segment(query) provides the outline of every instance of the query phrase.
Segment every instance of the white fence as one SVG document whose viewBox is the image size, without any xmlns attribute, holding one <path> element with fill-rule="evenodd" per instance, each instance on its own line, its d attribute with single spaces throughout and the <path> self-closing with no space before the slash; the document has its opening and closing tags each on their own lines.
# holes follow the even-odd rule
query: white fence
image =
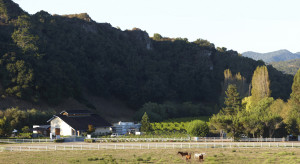
<svg viewBox="0 0 300 164">
<path fill-rule="evenodd" d="M 188 138 L 121 138 L 118 137 L 114 138 L 89 138 L 95 140 L 97 142 L 188 142 L 191 140 Z"/>
<path fill-rule="evenodd" d="M 121 138 L 115 137 L 117 138 L 89 138 L 95 140 L 95 142 L 191 142 L 189 141 L 196 142 L 232 142 L 235 140 L 232 138 L 212 137 L 192 137 L 191 139 L 189 138 Z M 238 140 L 241 142 L 282 142 L 287 140 L 284 138 L 242 138 Z"/>
<path fill-rule="evenodd" d="M 195 138 L 197 137 L 187 138 L 120 138 L 116 137 L 118 138 L 90 138 L 98 142 L 232 142 L 235 140 L 232 138 L 212 137 L 201 137 Z M 0 143 L 33 143 L 50 142 L 54 142 L 55 139 L 0 139 Z M 243 142 L 282 142 L 287 140 L 284 138 L 242 138 L 238 141 Z M 65 142 L 82 142 L 84 138 L 65 138 Z"/>
<path fill-rule="evenodd" d="M 54 142 L 54 139 L 0 139 L 0 143 L 34 143 L 49 142 Z"/>
<path fill-rule="evenodd" d="M 74 150 L 91 150 L 114 149 L 183 149 L 214 148 L 300 148 L 300 143 L 286 142 L 249 142 L 225 142 L 223 143 L 138 143 L 134 144 L 130 143 L 121 143 L 111 144 L 107 143 L 101 144 L 94 144 L 72 145 L 47 145 L 25 146 L 15 146 L 5 147 L 3 151 L 48 151 L 69 150 L 67 151 Z"/>
<path fill-rule="evenodd" d="M 282 142 L 287 141 L 286 138 L 242 138 L 238 140 L 241 142 Z"/>
</svg>

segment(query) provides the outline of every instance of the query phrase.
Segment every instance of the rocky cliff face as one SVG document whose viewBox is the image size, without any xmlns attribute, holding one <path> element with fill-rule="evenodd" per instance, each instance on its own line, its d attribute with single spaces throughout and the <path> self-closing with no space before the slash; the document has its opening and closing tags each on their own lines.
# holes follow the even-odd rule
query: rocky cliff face
<svg viewBox="0 0 300 164">
<path fill-rule="evenodd" d="M 142 30 L 138 28 L 134 28 L 131 30 L 127 30 L 125 31 L 131 39 L 136 41 L 136 44 L 142 45 L 140 46 L 143 47 L 149 50 L 152 50 L 153 46 L 152 48 L 151 38 L 150 40 L 148 33 L 146 31 L 142 31 Z"/>
</svg>

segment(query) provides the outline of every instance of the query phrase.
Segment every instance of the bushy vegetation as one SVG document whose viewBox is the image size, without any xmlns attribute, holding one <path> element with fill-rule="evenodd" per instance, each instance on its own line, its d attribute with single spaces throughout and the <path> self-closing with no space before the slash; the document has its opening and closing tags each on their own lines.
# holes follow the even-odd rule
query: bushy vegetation
<svg viewBox="0 0 300 164">
<path fill-rule="evenodd" d="M 26 111 L 20 110 L 16 108 L 11 108 L 4 110 L 5 111 L 0 110 L 0 136 L 4 137 L 5 136 L 10 136 L 10 135 L 14 129 L 17 129 L 19 132 L 22 128 L 22 135 L 26 136 L 27 138 L 29 137 L 31 133 L 29 135 L 29 127 L 32 127 L 32 125 L 39 124 L 46 124 L 46 121 L 50 119 L 53 115 L 56 112 L 52 111 L 39 111 L 35 109 L 28 110 Z"/>
<path fill-rule="evenodd" d="M 270 63 L 272 66 L 278 70 L 283 72 L 287 74 L 295 75 L 299 69 L 300 67 L 300 59 L 292 59 L 294 60 L 282 61 L 278 62 L 274 62 Z"/>
<path fill-rule="evenodd" d="M 235 84 L 230 84 L 226 92 L 225 107 L 221 109 L 219 113 L 214 115 L 210 120 L 211 129 L 214 129 L 218 131 L 222 130 L 228 133 L 228 135 L 233 137 L 238 138 L 243 134 L 249 137 L 284 137 L 288 134 L 298 135 L 299 131 L 299 122 L 300 124 L 299 115 L 299 102 L 300 70 L 295 76 L 290 99 L 286 102 L 280 99 L 275 99 L 269 95 L 271 95 L 270 85 L 272 85 L 272 81 L 269 79 L 267 67 L 263 66 L 264 67 L 257 67 L 252 78 L 252 83 L 251 96 L 245 97 L 242 101 Z"/>
<path fill-rule="evenodd" d="M 63 143 L 64 141 L 64 139 L 56 139 L 55 138 L 54 143 Z"/>
<path fill-rule="evenodd" d="M 237 52 L 224 48 L 217 48 L 207 40 L 199 39 L 191 43 L 185 38 L 170 38 L 164 37 L 156 33 L 153 38 L 149 38 L 147 33 L 139 29 L 121 31 L 106 24 L 95 23 L 87 14 L 78 14 L 63 16 L 51 15 L 43 10 L 31 16 L 23 11 L 11 1 L 7 0 L 5 2 L 0 1 L 3 10 L 1 14 L 7 18 L 0 26 L 0 68 L 1 85 L 3 86 L 2 95 L 9 95 L 35 102 L 43 100 L 50 104 L 57 104 L 67 98 L 72 97 L 84 103 L 89 104 L 83 95 L 83 91 L 87 91 L 99 97 L 115 97 L 125 102 L 135 109 L 140 109 L 146 103 L 150 102 L 162 104 L 169 101 L 179 105 L 189 101 L 191 107 L 199 110 L 187 109 L 183 112 L 165 112 L 170 114 L 156 120 L 181 116 L 179 117 L 207 115 L 214 113 L 214 105 L 219 103 L 222 87 L 221 83 L 224 79 L 223 70 L 230 68 L 234 74 L 239 72 L 250 84 L 250 79 L 255 68 L 259 65 L 264 65 L 264 63 L 240 56 Z M 289 95 L 292 77 L 281 73 L 269 67 L 270 80 L 278 82 L 271 85 L 272 95 L 275 98 L 287 99 Z M 12 7 L 6 12 L 8 1 Z M 14 13 L 11 11 L 19 11 Z"/>
<path fill-rule="evenodd" d="M 191 121 L 188 125 L 186 129 L 188 134 L 192 135 L 190 136 L 206 137 L 209 132 L 209 128 L 206 122 L 204 122 L 200 120 L 193 120 L 195 121 Z"/>
<path fill-rule="evenodd" d="M 143 105 L 136 113 L 134 118 L 136 119 L 134 120 L 139 120 L 143 115 L 146 111 L 149 116 L 150 117 L 152 122 L 158 122 L 166 120 L 172 118 L 182 118 L 193 117 L 197 116 L 197 117 L 201 116 L 210 115 L 218 111 L 219 110 L 214 108 L 216 107 L 210 107 L 201 103 L 199 103 L 185 102 L 181 104 L 171 103 L 173 102 L 168 102 L 161 104 L 150 102 L 149 102 Z"/>
</svg>

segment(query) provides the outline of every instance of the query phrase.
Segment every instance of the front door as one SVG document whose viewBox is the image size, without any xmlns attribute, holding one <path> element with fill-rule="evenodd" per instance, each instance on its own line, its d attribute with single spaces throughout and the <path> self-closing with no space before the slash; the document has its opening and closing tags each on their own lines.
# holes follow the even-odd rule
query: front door
<svg viewBox="0 0 300 164">
<path fill-rule="evenodd" d="M 60 128 L 55 128 L 55 135 L 60 135 Z"/>
</svg>

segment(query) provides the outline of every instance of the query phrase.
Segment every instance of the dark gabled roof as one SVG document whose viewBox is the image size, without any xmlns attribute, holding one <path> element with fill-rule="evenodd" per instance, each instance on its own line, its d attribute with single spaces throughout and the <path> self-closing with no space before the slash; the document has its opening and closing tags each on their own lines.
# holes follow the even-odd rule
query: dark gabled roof
<svg viewBox="0 0 300 164">
<path fill-rule="evenodd" d="M 87 110 L 65 110 L 60 113 L 61 114 L 65 112 L 69 114 L 91 114 L 91 112 Z"/>
<path fill-rule="evenodd" d="M 98 115 L 96 114 L 91 114 L 90 116 L 76 117 L 70 117 L 63 115 L 58 115 L 55 117 L 59 117 L 61 119 L 73 128 L 73 129 L 78 130 L 86 130 L 88 129 L 88 125 L 92 125 L 96 128 L 97 127 L 108 127 L 112 126 L 111 124 Z"/>
</svg>

